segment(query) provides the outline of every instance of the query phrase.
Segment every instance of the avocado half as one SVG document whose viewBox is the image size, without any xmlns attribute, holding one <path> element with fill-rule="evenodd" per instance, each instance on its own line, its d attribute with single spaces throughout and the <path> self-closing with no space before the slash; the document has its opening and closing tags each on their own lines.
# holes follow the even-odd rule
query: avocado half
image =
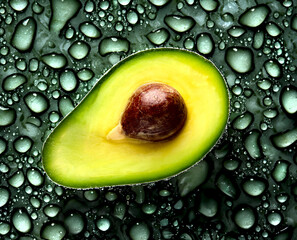
<svg viewBox="0 0 297 240">
<path fill-rule="evenodd" d="M 90 188 L 108 186 L 134 184 L 161 180 L 177 174 L 190 167 L 202 159 L 215 144 L 223 133 L 228 120 L 229 112 L 229 99 L 228 90 L 224 79 L 212 62 L 193 52 L 170 48 L 158 48 L 139 52 L 128 57 L 111 68 L 100 80 L 83 100 L 56 128 L 47 139 L 44 145 L 42 155 L 44 169 L 50 178 L 55 182 L 66 187 L 77 188 Z M 164 83 L 176 89 L 184 99 L 188 111 L 187 119 L 184 126 L 177 136 L 170 140 L 158 142 L 129 141 L 129 140 L 114 141 L 107 138 L 108 133 L 118 124 L 131 95 L 139 86 L 152 82 Z"/>
</svg>

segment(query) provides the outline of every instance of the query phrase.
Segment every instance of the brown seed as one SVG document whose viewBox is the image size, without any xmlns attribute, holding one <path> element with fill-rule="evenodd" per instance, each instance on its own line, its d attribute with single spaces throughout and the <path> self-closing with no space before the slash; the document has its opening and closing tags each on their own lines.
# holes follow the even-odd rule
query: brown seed
<svg viewBox="0 0 297 240">
<path fill-rule="evenodd" d="M 145 84 L 139 87 L 130 98 L 127 106 L 121 118 L 121 125 L 123 133 L 128 137 L 133 138 L 150 141 L 161 141 L 171 137 L 181 130 L 185 122 L 187 115 L 187 111 L 184 100 L 177 90 L 163 83 L 151 83 L 149 84 Z"/>
</svg>

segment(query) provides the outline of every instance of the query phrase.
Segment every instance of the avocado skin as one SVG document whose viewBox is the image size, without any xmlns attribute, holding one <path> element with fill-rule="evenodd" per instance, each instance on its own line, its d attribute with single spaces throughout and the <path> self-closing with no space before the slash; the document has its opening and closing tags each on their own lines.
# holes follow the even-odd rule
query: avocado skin
<svg viewBox="0 0 297 240">
<path fill-rule="evenodd" d="M 139 52 L 124 59 L 109 70 L 102 77 L 80 104 L 63 120 L 50 135 L 45 142 L 42 153 L 42 160 L 44 168 L 51 180 L 58 184 L 72 188 L 92 188 L 108 186 L 129 185 L 156 181 L 174 176 L 199 162 L 212 148 L 224 132 L 229 116 L 229 95 L 225 80 L 215 66 L 208 60 L 196 53 L 184 50 L 171 48 L 159 48 Z M 153 143 L 145 143 L 130 141 L 111 142 L 106 139 L 106 135 L 118 123 L 129 98 L 138 86 L 152 82 L 157 82 L 163 82 L 177 89 L 185 100 L 189 116 L 184 127 L 175 139 L 168 141 Z"/>
</svg>

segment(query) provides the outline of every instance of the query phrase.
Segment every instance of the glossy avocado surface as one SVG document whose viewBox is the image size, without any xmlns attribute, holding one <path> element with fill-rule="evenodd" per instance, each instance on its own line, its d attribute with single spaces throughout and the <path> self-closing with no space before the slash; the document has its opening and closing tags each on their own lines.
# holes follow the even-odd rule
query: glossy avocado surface
<svg viewBox="0 0 297 240">
<path fill-rule="evenodd" d="M 195 53 L 183 50 L 166 48 L 143 51 L 130 56 L 117 64 L 103 76 L 84 99 L 57 127 L 50 135 L 45 143 L 43 150 L 43 165 L 46 172 L 53 181 L 64 186 L 74 188 L 88 188 L 108 186 L 134 184 L 154 181 L 164 179 L 177 174 L 199 161 L 214 145 L 223 133 L 228 119 L 229 109 L 229 102 L 228 91 L 224 79 L 214 65 L 209 61 Z M 153 82 L 164 83 L 176 89 L 184 99 L 187 109 L 187 118 L 183 127 L 175 137 L 166 141 L 152 142 L 126 138 L 118 141 L 108 139 L 108 135 L 118 124 L 130 98 L 138 87 Z"/>
</svg>

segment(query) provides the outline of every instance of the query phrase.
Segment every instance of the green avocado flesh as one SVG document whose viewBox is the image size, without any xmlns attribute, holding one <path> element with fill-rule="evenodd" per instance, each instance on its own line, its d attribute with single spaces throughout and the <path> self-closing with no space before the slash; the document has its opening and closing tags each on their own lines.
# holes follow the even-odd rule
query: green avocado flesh
<svg viewBox="0 0 297 240">
<path fill-rule="evenodd" d="M 84 99 L 57 127 L 50 135 L 44 145 L 42 156 L 44 169 L 50 178 L 55 182 L 66 187 L 77 188 L 86 188 L 143 183 L 164 179 L 177 174 L 193 165 L 203 158 L 219 139 L 223 132 L 227 123 L 229 112 L 229 100 L 228 91 L 224 79 L 214 65 L 209 61 L 195 53 L 177 49 L 163 48 L 143 51 L 130 56 L 117 64 L 106 73 Z M 164 83 L 176 89 L 184 99 L 187 109 L 187 117 L 184 127 L 173 139 L 159 142 L 148 142 L 134 139 L 110 140 L 107 136 L 119 123 L 123 112 L 130 98 L 139 86 L 153 82 Z"/>
</svg>

